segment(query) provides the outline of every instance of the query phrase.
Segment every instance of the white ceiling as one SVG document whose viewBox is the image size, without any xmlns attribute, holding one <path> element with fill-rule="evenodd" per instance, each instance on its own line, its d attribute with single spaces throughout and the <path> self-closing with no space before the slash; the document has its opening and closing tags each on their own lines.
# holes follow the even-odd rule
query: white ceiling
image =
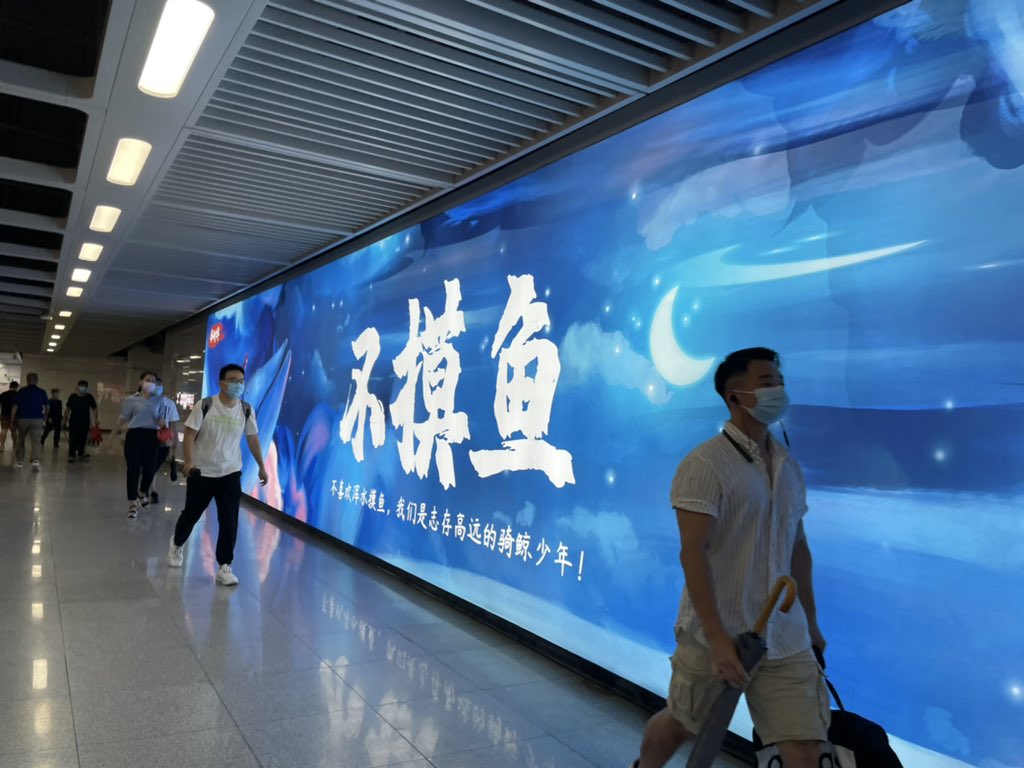
<svg viewBox="0 0 1024 768">
<path fill-rule="evenodd" d="M 79 78 L 0 60 L 0 92 L 84 111 L 88 117 L 78 168 L 68 169 L 0 156 L 0 177 L 72 192 L 67 219 L 0 209 L 0 223 L 64 235 L 59 251 L 0 242 L 0 255 L 58 264 L 56 274 L 37 271 L 38 280 L 3 281 L 22 268 L 0 267 L 0 350 L 35 351 L 44 348 L 56 322 L 65 323 L 57 353 L 107 356 L 292 266 L 629 104 L 820 10 L 837 0 L 277 0 L 206 0 L 216 11 L 215 21 L 178 97 L 166 101 L 139 92 L 136 84 L 163 5 L 162 0 L 112 0 L 95 78 Z M 135 187 L 114 186 L 104 179 L 116 142 L 123 137 L 144 138 L 155 147 Z M 113 233 L 99 236 L 87 229 L 93 210 L 100 203 L 124 210 Z M 66 298 L 71 270 L 80 265 L 94 269 L 82 299 Z M 76 256 L 86 240 L 105 246 L 100 262 L 84 265 Z M 63 309 L 75 312 L 70 321 L 38 319 Z"/>
</svg>

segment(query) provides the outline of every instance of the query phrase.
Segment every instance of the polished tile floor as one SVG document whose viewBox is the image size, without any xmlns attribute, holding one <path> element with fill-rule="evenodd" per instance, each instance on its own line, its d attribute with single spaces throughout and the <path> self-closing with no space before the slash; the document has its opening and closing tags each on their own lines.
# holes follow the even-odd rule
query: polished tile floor
<svg viewBox="0 0 1024 768">
<path fill-rule="evenodd" d="M 382 766 L 465 768 L 480 766 L 547 768 L 624 768 L 635 755 L 646 714 L 540 656 L 374 568 L 255 513 L 243 510 L 235 562 L 240 587 L 218 587 L 213 582 L 216 521 L 204 517 L 187 546 L 184 569 L 168 570 L 163 558 L 184 489 L 160 478 L 161 502 L 134 521 L 126 520 L 122 463 L 111 444 L 103 446 L 90 464 L 69 465 L 47 446 L 41 473 L 13 469 L 11 444 L 0 457 L 0 767 L 13 768 L 330 768 Z"/>
</svg>

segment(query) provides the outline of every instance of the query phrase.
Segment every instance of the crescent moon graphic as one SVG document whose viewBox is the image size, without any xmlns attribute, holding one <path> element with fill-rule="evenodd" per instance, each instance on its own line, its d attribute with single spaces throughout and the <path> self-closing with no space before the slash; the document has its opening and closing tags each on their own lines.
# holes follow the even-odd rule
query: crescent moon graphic
<svg viewBox="0 0 1024 768">
<path fill-rule="evenodd" d="M 678 286 L 671 289 L 659 304 L 654 316 L 650 333 L 650 342 L 652 361 L 659 374 L 668 382 L 677 386 L 689 386 L 699 381 L 707 375 L 715 361 L 715 357 L 700 359 L 690 357 L 679 346 L 672 327 L 672 313 L 675 298 L 678 290 Z"/>
</svg>

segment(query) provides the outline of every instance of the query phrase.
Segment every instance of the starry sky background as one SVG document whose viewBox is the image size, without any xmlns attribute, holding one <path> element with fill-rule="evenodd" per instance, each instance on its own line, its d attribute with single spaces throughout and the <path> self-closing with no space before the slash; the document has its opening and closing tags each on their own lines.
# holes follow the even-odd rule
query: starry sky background
<svg viewBox="0 0 1024 768">
<path fill-rule="evenodd" d="M 993 0 L 940 0 L 907 5 L 365 249 L 210 316 L 224 337 L 206 353 L 207 383 L 225 362 L 244 361 L 274 481 L 262 492 L 247 464 L 244 487 L 287 513 L 423 576 L 621 675 L 663 693 L 682 578 L 668 484 L 684 453 L 716 432 L 726 414 L 708 375 L 690 386 L 673 386 L 652 361 L 651 324 L 657 305 L 676 288 L 672 322 L 679 357 L 719 359 L 734 348 L 763 344 L 779 349 L 793 405 L 786 427 L 810 484 L 809 522 L 823 628 L 830 638 L 830 667 L 850 705 L 912 743 L 987 768 L 1020 764 L 1024 671 L 1017 647 L 1024 621 L 1007 596 L 1024 593 L 1024 523 L 1021 519 L 1024 466 L 1024 327 L 1018 315 L 1024 224 L 1019 202 L 1024 184 L 1024 16 L 1018 7 Z M 366 326 L 379 330 L 382 348 L 370 386 L 387 407 L 402 386 L 390 365 L 408 338 L 410 297 L 440 315 L 446 278 L 461 282 L 467 331 L 452 341 L 462 360 L 455 407 L 469 417 L 471 438 L 454 448 L 456 487 L 444 491 L 434 470 L 425 480 L 401 471 L 390 417 L 386 443 L 358 463 L 337 434 L 356 364 L 350 344 Z M 559 490 L 537 471 L 479 479 L 467 451 L 500 446 L 492 408 L 498 367 L 489 349 L 508 295 L 507 275 L 531 274 L 552 321 L 542 335 L 558 344 L 561 368 L 547 440 L 572 454 L 576 482 Z M 394 519 L 398 499 L 531 534 L 532 543 L 567 544 L 572 569 L 519 560 Z M 331 480 L 384 492 L 388 516 L 332 496 Z M 605 641 L 611 635 L 652 651 L 640 665 Z M 556 624 L 582 619 L 601 632 L 563 638 Z"/>
</svg>

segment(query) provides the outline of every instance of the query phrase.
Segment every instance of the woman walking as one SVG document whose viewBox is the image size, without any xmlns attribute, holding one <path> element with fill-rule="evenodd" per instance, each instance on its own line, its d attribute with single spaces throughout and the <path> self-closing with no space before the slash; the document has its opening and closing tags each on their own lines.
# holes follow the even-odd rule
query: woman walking
<svg viewBox="0 0 1024 768">
<path fill-rule="evenodd" d="M 158 448 L 157 431 L 166 425 L 163 415 L 163 398 L 154 394 L 157 378 L 155 373 L 147 371 L 140 376 L 140 388 L 136 394 L 126 399 L 122 405 L 118 430 L 118 435 L 127 426 L 124 442 L 124 452 L 127 463 L 127 495 L 129 503 L 128 518 L 136 518 L 142 508 L 149 504 L 151 486 L 155 472 Z"/>
</svg>

